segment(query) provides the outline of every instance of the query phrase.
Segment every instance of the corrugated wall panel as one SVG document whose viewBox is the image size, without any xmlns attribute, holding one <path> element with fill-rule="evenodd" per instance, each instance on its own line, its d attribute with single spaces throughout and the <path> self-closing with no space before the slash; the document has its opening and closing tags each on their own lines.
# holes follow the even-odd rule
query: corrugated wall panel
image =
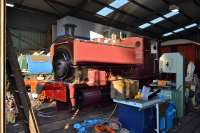
<svg viewBox="0 0 200 133">
<path fill-rule="evenodd" d="M 189 40 L 190 38 L 192 40 L 200 43 L 200 34 L 199 29 L 198 31 L 193 33 L 193 34 L 189 36 Z"/>
<path fill-rule="evenodd" d="M 25 50 L 37 50 L 43 48 L 48 48 L 49 46 L 49 44 L 47 42 L 47 34 L 45 33 L 38 32 L 26 31 L 14 29 L 9 30 L 11 31 L 13 41 L 14 45 L 19 52 L 21 52 Z"/>
</svg>

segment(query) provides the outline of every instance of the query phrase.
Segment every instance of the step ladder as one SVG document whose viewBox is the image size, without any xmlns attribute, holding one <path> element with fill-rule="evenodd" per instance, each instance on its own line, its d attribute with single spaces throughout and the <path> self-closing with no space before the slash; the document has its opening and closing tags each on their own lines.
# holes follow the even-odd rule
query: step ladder
<svg viewBox="0 0 200 133">
<path fill-rule="evenodd" d="M 6 44 L 6 69 L 7 79 L 9 80 L 12 93 L 13 93 L 15 100 L 16 103 L 19 110 L 22 115 L 23 119 L 24 129 L 25 133 L 38 133 L 40 132 L 38 127 L 36 118 L 32 109 L 29 97 L 25 87 L 25 85 L 21 72 L 18 62 L 17 54 L 12 42 L 11 35 L 10 31 L 8 29 L 6 39 L 7 43 Z"/>
</svg>

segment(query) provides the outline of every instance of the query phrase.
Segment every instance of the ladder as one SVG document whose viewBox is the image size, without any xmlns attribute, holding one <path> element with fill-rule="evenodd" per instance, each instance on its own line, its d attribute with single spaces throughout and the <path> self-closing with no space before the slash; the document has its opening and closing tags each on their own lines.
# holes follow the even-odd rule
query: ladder
<svg viewBox="0 0 200 133">
<path fill-rule="evenodd" d="M 14 96 L 15 100 L 15 101 L 20 112 L 22 114 L 23 120 L 24 129 L 25 133 L 38 133 L 40 132 L 38 127 L 36 118 L 32 109 L 29 97 L 26 90 L 25 85 L 21 72 L 18 62 L 17 55 L 15 48 L 14 49 L 11 37 L 11 34 L 9 30 L 7 30 L 6 43 L 6 70 L 7 78 L 9 81 L 11 86 L 11 90 Z"/>
</svg>

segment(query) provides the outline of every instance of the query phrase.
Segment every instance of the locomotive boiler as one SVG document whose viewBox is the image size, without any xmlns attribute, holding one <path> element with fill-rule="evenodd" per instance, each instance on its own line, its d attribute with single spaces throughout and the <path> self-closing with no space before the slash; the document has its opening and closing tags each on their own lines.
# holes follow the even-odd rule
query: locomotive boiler
<svg viewBox="0 0 200 133">
<path fill-rule="evenodd" d="M 148 39 L 140 37 L 129 37 L 125 39 L 121 40 L 113 40 L 111 39 L 107 40 L 102 38 L 91 41 L 87 40 L 77 39 L 71 36 L 63 37 L 53 43 L 50 50 L 55 80 L 47 84 L 45 88 L 46 94 L 49 97 L 58 101 L 67 103 L 71 102 L 72 107 L 75 103 L 79 105 L 88 105 L 94 103 L 103 102 L 110 98 L 110 84 L 108 79 L 110 74 L 120 75 L 127 78 L 136 79 L 143 79 L 152 78 L 155 76 L 156 70 L 155 66 L 156 56 L 151 50 L 152 41 Z"/>
</svg>

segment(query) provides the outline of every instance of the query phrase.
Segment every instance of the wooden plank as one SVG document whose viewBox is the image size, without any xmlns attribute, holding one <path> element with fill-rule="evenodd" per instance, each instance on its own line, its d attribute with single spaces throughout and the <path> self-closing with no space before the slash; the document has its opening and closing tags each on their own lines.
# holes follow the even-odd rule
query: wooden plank
<svg viewBox="0 0 200 133">
<path fill-rule="evenodd" d="M 1 63 L 0 70 L 0 86 L 1 90 L 0 93 L 0 132 L 3 133 L 5 132 L 5 124 L 4 126 L 5 115 L 4 104 L 2 104 L 6 101 L 4 101 L 5 93 L 5 77 L 4 73 L 5 69 L 5 56 L 4 58 L 5 50 L 5 15 L 6 17 L 5 12 L 6 8 L 5 5 L 6 1 L 5 0 L 1 0 L 0 3 L 0 65 Z"/>
</svg>

